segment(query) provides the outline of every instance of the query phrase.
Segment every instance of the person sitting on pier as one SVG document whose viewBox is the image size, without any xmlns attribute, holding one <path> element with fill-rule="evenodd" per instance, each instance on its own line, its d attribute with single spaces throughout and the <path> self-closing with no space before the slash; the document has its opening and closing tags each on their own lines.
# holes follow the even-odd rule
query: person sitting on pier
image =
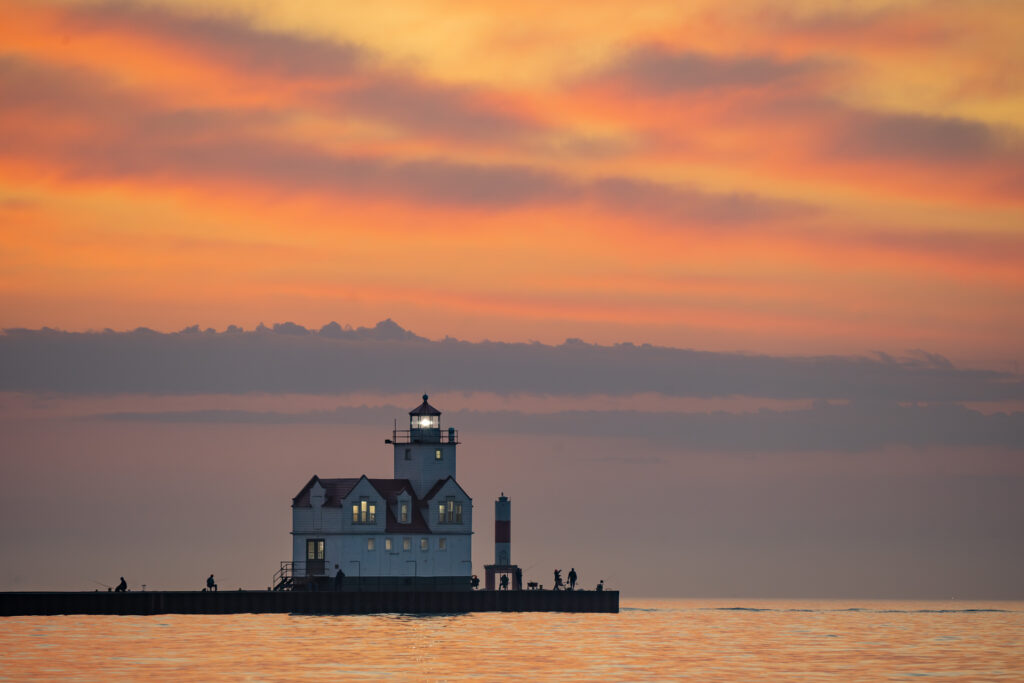
<svg viewBox="0 0 1024 683">
<path fill-rule="evenodd" d="M 474 574 L 471 578 L 471 588 L 473 589 L 477 589 L 479 585 L 480 581 L 480 579 Z"/>
<path fill-rule="evenodd" d="M 126 592 L 128 587 L 126 582 L 123 576 L 120 578 L 120 582 L 116 588 L 115 587 L 115 592 Z"/>
<path fill-rule="evenodd" d="M 563 582 L 560 569 L 556 569 L 554 572 L 554 590 L 556 591 L 561 590 L 563 586 Z"/>
<path fill-rule="evenodd" d="M 502 574 L 500 580 L 500 590 L 507 590 L 509 583 L 509 579 L 507 574 Z"/>
<path fill-rule="evenodd" d="M 568 575 L 569 587 L 570 591 L 574 590 L 577 580 L 577 574 L 572 567 Z"/>
<path fill-rule="evenodd" d="M 604 584 L 603 580 L 600 580 L 598 586 L 597 584 L 596 591 L 601 593 L 604 589 Z"/>
<path fill-rule="evenodd" d="M 214 576 L 212 573 L 208 578 L 206 582 L 207 588 L 208 590 L 216 592 L 218 589 L 217 585 L 214 580 Z"/>
</svg>

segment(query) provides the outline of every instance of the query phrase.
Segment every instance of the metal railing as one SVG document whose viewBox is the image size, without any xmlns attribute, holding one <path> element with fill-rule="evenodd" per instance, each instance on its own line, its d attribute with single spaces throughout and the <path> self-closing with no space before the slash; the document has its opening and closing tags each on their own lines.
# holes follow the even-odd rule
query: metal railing
<svg viewBox="0 0 1024 683">
<path fill-rule="evenodd" d="M 281 561 L 279 570 L 273 575 L 272 585 L 274 590 L 290 590 L 295 584 L 297 578 L 301 579 L 306 577 L 327 576 L 326 560 L 310 560 L 308 561 Z"/>
<path fill-rule="evenodd" d="M 453 428 L 443 429 L 445 430 L 438 429 L 422 428 L 424 429 L 393 430 L 392 443 L 399 444 L 425 443 L 458 444 L 458 431 Z"/>
</svg>

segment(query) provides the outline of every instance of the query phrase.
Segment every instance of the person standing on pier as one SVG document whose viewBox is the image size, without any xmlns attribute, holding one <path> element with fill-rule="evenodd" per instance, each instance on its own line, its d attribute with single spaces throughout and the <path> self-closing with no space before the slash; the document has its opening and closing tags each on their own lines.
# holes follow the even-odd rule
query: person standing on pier
<svg viewBox="0 0 1024 683">
<path fill-rule="evenodd" d="M 336 564 L 335 567 L 337 571 L 334 578 L 334 590 L 337 592 L 341 592 L 343 589 L 343 582 L 345 575 L 342 569 Z"/>
<path fill-rule="evenodd" d="M 577 580 L 577 574 L 572 567 L 568 575 L 569 587 L 569 591 L 574 590 Z"/>
<path fill-rule="evenodd" d="M 554 590 L 558 591 L 562 589 L 563 583 L 560 569 L 556 569 L 554 572 Z"/>
</svg>

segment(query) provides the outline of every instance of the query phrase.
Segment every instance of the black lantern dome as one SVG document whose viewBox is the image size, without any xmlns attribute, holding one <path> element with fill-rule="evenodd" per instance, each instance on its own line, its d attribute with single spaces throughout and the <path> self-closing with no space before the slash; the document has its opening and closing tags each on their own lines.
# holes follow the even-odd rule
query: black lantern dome
<svg viewBox="0 0 1024 683">
<path fill-rule="evenodd" d="M 428 403 L 428 394 L 423 394 L 423 403 L 409 413 L 410 419 L 410 429 L 413 437 L 422 437 L 440 436 L 440 418 L 441 412 Z"/>
</svg>

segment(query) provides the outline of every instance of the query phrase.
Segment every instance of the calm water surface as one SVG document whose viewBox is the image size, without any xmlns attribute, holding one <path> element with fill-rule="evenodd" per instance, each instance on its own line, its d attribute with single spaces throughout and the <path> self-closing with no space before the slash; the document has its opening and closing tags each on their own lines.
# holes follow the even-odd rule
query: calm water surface
<svg viewBox="0 0 1024 683">
<path fill-rule="evenodd" d="M 443 680 L 744 680 L 863 681 L 919 679 L 1024 681 L 1024 603 L 695 600 L 623 600 L 621 614 L 514 614 L 484 613 L 455 616 L 378 615 L 370 616 L 212 615 L 17 617 L 0 619 L 0 680 L 347 680 L 412 679 Z"/>
</svg>

